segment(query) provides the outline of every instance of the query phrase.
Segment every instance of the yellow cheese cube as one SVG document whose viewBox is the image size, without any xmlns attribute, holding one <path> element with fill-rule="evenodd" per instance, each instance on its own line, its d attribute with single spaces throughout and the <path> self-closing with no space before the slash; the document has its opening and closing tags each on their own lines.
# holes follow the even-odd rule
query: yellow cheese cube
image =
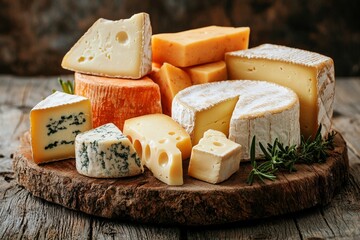
<svg viewBox="0 0 360 240">
<path fill-rule="evenodd" d="M 211 63 L 189 67 L 188 67 L 184 69 L 189 75 L 193 84 L 199 84 L 225 80 L 227 79 L 227 72 L 226 65 L 224 61 L 219 61 L 217 62 Z"/>
</svg>

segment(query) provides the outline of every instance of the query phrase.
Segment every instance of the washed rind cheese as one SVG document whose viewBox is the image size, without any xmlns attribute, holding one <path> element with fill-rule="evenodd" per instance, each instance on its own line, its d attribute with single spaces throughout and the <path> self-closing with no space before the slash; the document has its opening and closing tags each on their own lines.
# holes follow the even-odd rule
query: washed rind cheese
<svg viewBox="0 0 360 240">
<path fill-rule="evenodd" d="M 297 95 L 291 90 L 276 84 L 261 81 L 239 80 L 232 81 L 223 81 L 192 86 L 181 91 L 176 95 L 173 101 L 172 112 L 172 118 L 180 124 L 191 136 L 193 145 L 196 145 L 203 136 L 204 132 L 209 129 L 217 130 L 223 132 L 229 139 L 238 143 L 243 147 L 243 158 L 248 160 L 251 141 L 253 136 L 265 145 L 274 141 L 276 138 L 285 145 L 299 144 L 300 140 L 299 109 L 299 101 Z M 262 157 L 260 147 L 256 143 L 256 157 Z"/>
<path fill-rule="evenodd" d="M 269 44 L 265 44 L 247 50 L 231 52 L 226 54 L 226 62 L 230 79 L 240 79 L 261 80 L 276 83 L 290 88 L 298 94 L 300 102 L 300 117 L 301 133 L 306 139 L 311 136 L 314 137 L 320 124 L 322 124 L 322 131 L 323 137 L 331 128 L 331 120 L 333 112 L 333 107 L 335 87 L 334 65 L 332 59 L 320 54 L 299 49 L 276 45 Z"/>
<path fill-rule="evenodd" d="M 174 97 L 179 91 L 184 89 L 192 85 L 191 80 L 187 73 L 183 70 L 165 62 L 156 73 L 155 71 L 151 76 L 155 83 L 157 83 L 159 86 L 161 94 L 161 101 L 163 113 L 167 115 L 171 116 L 171 111 L 172 101 Z"/>
<path fill-rule="evenodd" d="M 60 160 L 75 157 L 75 137 L 80 133 L 88 130 L 92 128 L 92 120 L 91 105 L 89 99 L 81 96 L 73 95 L 57 91 L 38 103 L 30 112 L 30 124 L 31 140 L 32 154 L 34 162 L 38 164 Z"/>
<path fill-rule="evenodd" d="M 189 134 L 177 123 L 169 116 L 162 114 L 150 114 L 130 119 L 125 121 L 123 133 L 129 137 L 140 156 L 143 164 L 150 170 L 157 179 L 169 185 L 183 185 L 183 177 L 182 160 L 190 157 L 192 145 Z"/>
<path fill-rule="evenodd" d="M 129 139 L 113 124 L 109 123 L 99 127 L 77 135 L 75 143 L 76 161 L 76 168 L 79 173 L 86 176 L 98 178 L 111 178 L 128 177 L 138 175 L 144 171 L 139 157 Z"/>
<path fill-rule="evenodd" d="M 90 99 L 92 107 L 93 121 L 93 126 L 96 127 L 109 123 L 113 123 L 121 130 L 123 129 L 124 121 L 127 119 L 147 114 L 158 113 L 162 112 L 160 91 L 159 86 L 147 77 L 135 81 L 127 79 L 108 78 L 83 74 L 79 73 L 75 73 L 75 93 Z"/>
<path fill-rule="evenodd" d="M 221 132 L 209 129 L 204 134 L 203 138 L 201 138 L 198 144 L 193 147 L 188 169 L 188 175 L 197 179 L 214 184 L 222 182 L 228 179 L 233 174 L 239 170 L 239 168 L 241 157 L 241 145 L 231 141 Z"/>
<path fill-rule="evenodd" d="M 151 61 L 152 57 L 151 48 L 151 37 L 152 33 L 149 15 L 145 13 L 134 14 L 130 19 L 125 19 L 114 21 L 103 19 L 98 19 L 78 41 L 64 57 L 62 63 L 63 68 L 78 72 L 95 75 L 124 78 L 139 79 L 151 71 Z"/>
<path fill-rule="evenodd" d="M 247 49 L 249 40 L 250 28 L 246 27 L 239 27 L 237 28 L 231 27 L 209 26 L 207 27 L 199 28 L 181 32 L 156 34 L 152 36 L 152 45 L 153 61 L 160 63 L 167 62 L 177 67 L 185 67 L 219 61 L 224 59 L 224 54 L 227 52 L 243 49 Z"/>
</svg>

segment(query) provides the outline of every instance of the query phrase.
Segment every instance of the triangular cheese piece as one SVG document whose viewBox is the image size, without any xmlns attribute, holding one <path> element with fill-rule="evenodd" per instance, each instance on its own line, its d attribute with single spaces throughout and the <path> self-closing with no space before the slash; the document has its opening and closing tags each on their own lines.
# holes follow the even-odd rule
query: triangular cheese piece
<svg viewBox="0 0 360 240">
<path fill-rule="evenodd" d="M 96 21 L 82 37 L 78 41 L 63 58 L 62 67 L 69 70 L 96 75 L 135 79 L 139 79 L 151 71 L 151 37 L 152 33 L 149 15 L 145 13 L 134 14 L 131 18 L 115 21 L 107 20 L 102 18 Z"/>
</svg>

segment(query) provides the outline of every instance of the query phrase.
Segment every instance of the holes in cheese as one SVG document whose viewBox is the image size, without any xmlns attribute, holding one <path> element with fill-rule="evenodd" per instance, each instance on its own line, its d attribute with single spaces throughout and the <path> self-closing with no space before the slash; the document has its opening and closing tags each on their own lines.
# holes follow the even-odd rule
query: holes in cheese
<svg viewBox="0 0 360 240">
<path fill-rule="evenodd" d="M 140 156 L 142 161 L 153 174 L 157 178 L 167 184 L 172 185 L 183 185 L 183 179 L 182 160 L 190 157 L 191 150 L 192 146 L 189 134 L 177 123 L 169 116 L 162 114 L 150 114 L 126 120 L 124 126 L 124 134 L 130 136 Z"/>
<path fill-rule="evenodd" d="M 215 184 L 225 181 L 227 179 L 239 169 L 242 149 L 240 145 L 227 139 L 225 135 L 218 131 L 209 129 L 205 132 L 203 137 L 200 139 L 199 143 L 193 147 L 188 169 L 188 175 L 203 181 Z"/>
<path fill-rule="evenodd" d="M 30 112 L 30 121 L 31 143 L 33 159 L 36 164 L 70 158 L 75 156 L 75 150 L 74 143 L 76 135 L 92 128 L 92 118 L 91 107 L 89 99 L 83 97 L 61 92 L 55 92 L 36 105 Z"/>
<path fill-rule="evenodd" d="M 152 36 L 152 44 L 153 62 L 163 63 L 166 62 L 178 67 L 186 67 L 201 64 L 219 61 L 224 59 L 224 55 L 226 52 L 244 49 L 248 48 L 250 29 L 247 27 L 241 27 L 237 28 L 229 27 L 210 26 L 208 27 L 201 28 L 175 33 L 156 34 Z"/>
<path fill-rule="evenodd" d="M 84 96 L 90 99 L 92 107 L 93 121 L 94 128 L 107 123 L 114 123 L 121 131 L 125 120 L 131 118 L 147 114 L 158 113 L 162 112 L 161 106 L 160 91 L 158 85 L 154 83 L 151 79 L 145 77 L 136 81 L 132 80 L 112 78 L 108 78 L 96 76 L 87 75 L 79 73 L 75 73 L 75 93 L 78 95 Z"/>
<path fill-rule="evenodd" d="M 186 72 L 179 68 L 175 67 L 168 63 L 164 63 L 157 72 L 153 72 L 151 76 L 155 83 L 159 85 L 161 93 L 161 100 L 163 111 L 163 113 L 170 116 L 171 114 L 171 109 L 172 101 L 175 95 L 181 90 L 187 87 L 191 86 L 191 80 Z"/>
<path fill-rule="evenodd" d="M 103 19 L 97 20 L 88 30 L 69 51 L 64 57 L 61 64 L 63 68 L 78 72 L 95 75 L 124 78 L 140 79 L 151 71 L 151 60 L 152 56 L 151 49 L 151 37 L 152 33 L 149 15 L 145 13 L 140 13 L 132 16 L 131 18 L 114 21 Z"/>
<path fill-rule="evenodd" d="M 265 44 L 254 48 L 246 50 L 233 52 L 226 54 L 226 62 L 230 79 L 245 79 L 266 81 L 276 83 L 289 88 L 296 92 L 300 101 L 300 123 L 302 135 L 307 138 L 316 134 L 319 124 L 322 124 L 323 135 L 330 130 L 333 111 L 334 91 L 335 87 L 334 66 L 331 58 L 315 53 L 288 47 L 269 44 Z"/>
</svg>

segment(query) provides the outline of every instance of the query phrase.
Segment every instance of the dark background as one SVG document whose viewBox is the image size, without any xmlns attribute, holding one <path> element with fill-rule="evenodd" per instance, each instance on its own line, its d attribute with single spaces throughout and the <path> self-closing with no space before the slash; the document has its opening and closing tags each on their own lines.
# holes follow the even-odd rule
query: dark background
<svg viewBox="0 0 360 240">
<path fill-rule="evenodd" d="M 56 75 L 70 72 L 63 70 L 60 65 L 62 57 L 84 32 L 100 17 L 114 20 L 129 17 L 135 13 L 143 11 L 149 13 L 151 18 L 153 33 L 168 32 L 173 32 L 210 25 L 235 26 L 247 26 L 251 27 L 250 40 L 250 48 L 263 43 L 280 44 L 318 52 L 333 58 L 335 63 L 335 72 L 337 76 L 360 76 L 360 0 L 287 0 L 198 0 L 93 0 L 0 0 L 0 74 L 33 75 Z"/>
</svg>

